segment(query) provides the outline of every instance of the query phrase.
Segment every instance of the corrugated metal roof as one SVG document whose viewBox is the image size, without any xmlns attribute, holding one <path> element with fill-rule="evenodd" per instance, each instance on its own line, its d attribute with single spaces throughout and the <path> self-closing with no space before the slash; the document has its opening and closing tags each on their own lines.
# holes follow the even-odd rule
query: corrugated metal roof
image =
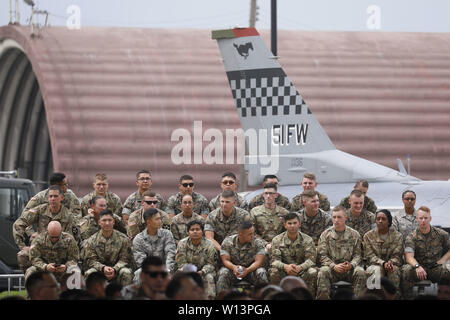
<svg viewBox="0 0 450 320">
<path fill-rule="evenodd" d="M 30 39 L 29 28 L 16 26 L 0 27 L 0 39 L 11 38 L 21 45 L 30 61 L 44 101 L 55 170 L 66 172 L 74 190 L 80 196 L 91 190 L 91 179 L 96 172 L 105 172 L 109 177 L 111 190 L 123 198 L 135 190 L 134 173 L 143 168 L 152 170 L 154 189 L 166 197 L 176 192 L 179 175 L 191 173 L 197 182 L 197 191 L 210 198 L 220 192 L 218 183 L 221 173 L 229 169 L 239 174 L 240 165 L 173 165 L 170 152 L 177 142 L 171 142 L 171 134 L 177 127 L 192 131 L 193 121 L 202 121 L 204 131 L 211 127 L 221 130 L 241 128 L 216 43 L 210 37 L 210 30 L 186 30 L 111 28 L 84 28 L 72 31 L 62 27 L 44 28 L 39 38 Z M 450 152 L 450 87 L 450 34 L 436 33 L 323 32 L 279 31 L 278 53 L 281 57 L 279 61 L 337 147 L 344 151 L 396 168 L 396 158 L 411 154 L 411 174 L 424 179 L 447 179 L 450 175 L 448 156 Z M 269 31 L 262 31 L 266 44 L 270 42 Z"/>
</svg>

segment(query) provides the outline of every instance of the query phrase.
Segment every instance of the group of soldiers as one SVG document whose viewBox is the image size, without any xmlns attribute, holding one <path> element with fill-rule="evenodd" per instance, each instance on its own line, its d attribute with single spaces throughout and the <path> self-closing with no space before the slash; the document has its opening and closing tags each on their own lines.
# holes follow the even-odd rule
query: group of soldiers
<svg viewBox="0 0 450 320">
<path fill-rule="evenodd" d="M 318 299 L 330 299 L 331 284 L 341 280 L 352 283 L 355 295 L 361 295 L 367 287 L 368 280 L 383 276 L 391 280 L 404 299 L 412 299 L 412 288 L 415 282 L 427 279 L 435 282 L 450 281 L 450 241 L 448 233 L 430 225 L 431 213 L 427 207 L 415 208 L 416 194 L 408 189 L 401 195 L 405 207 L 394 214 L 387 210 L 378 210 L 373 200 L 366 195 L 369 186 L 366 180 L 357 181 L 349 196 L 331 210 L 327 197 L 316 190 L 318 184 L 314 174 L 306 172 L 301 181 L 303 192 L 290 200 L 278 192 L 278 178 L 274 175 L 265 175 L 263 183 L 264 192 L 248 202 L 237 193 L 237 178 L 232 172 L 225 172 L 221 178 L 221 192 L 209 202 L 203 195 L 194 191 L 194 177 L 187 175 L 180 176 L 178 187 L 180 191 L 165 201 L 162 196 L 152 191 L 152 179 L 149 171 L 141 170 L 136 175 L 137 191 L 130 195 L 123 205 L 119 197 L 108 190 L 108 180 L 105 174 L 96 174 L 93 183 L 94 191 L 84 196 L 80 201 L 68 187 L 67 178 L 63 173 L 51 174 L 49 188 L 36 194 L 29 202 L 13 227 L 14 238 L 19 248 L 18 263 L 27 278 L 36 271 L 52 272 L 58 280 L 70 272 L 80 272 L 86 277 L 95 272 L 103 273 L 108 281 L 116 281 L 135 293 L 140 292 L 139 285 L 148 272 L 141 268 L 144 261 L 151 256 L 161 257 L 170 273 L 193 268 L 203 279 L 206 297 L 213 300 L 223 291 L 244 282 L 252 285 L 277 284 L 286 276 L 300 276 L 306 283 L 311 294 Z"/>
</svg>

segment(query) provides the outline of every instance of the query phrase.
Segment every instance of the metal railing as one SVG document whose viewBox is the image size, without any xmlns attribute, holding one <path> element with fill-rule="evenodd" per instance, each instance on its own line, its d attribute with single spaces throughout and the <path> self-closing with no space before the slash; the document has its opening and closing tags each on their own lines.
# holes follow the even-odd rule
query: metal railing
<svg viewBox="0 0 450 320">
<path fill-rule="evenodd" d="M 23 290 L 25 289 L 25 285 L 22 286 L 22 279 L 24 279 L 24 274 L 3 274 L 5 275 L 0 275 L 0 279 L 8 279 L 8 295 L 12 294 L 11 293 L 11 279 L 16 278 L 18 278 L 19 284 L 18 282 L 18 286 L 14 286 L 13 289 L 18 289 L 21 296 Z M 24 285 L 25 284 L 25 281 L 23 281 Z"/>
</svg>

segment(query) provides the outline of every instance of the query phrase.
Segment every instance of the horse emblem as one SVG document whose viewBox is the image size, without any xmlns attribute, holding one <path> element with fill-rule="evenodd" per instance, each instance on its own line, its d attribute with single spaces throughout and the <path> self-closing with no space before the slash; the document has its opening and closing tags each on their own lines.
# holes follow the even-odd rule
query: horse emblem
<svg viewBox="0 0 450 320">
<path fill-rule="evenodd" d="M 248 43 L 241 45 L 233 44 L 236 49 L 237 49 L 238 53 L 246 59 L 249 55 L 249 49 L 254 50 L 251 42 L 248 42 Z"/>
</svg>

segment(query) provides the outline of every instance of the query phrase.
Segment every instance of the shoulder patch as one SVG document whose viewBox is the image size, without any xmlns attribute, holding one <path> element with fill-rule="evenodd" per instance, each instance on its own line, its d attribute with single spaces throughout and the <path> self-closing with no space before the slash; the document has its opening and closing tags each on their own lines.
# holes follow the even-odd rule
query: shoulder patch
<svg viewBox="0 0 450 320">
<path fill-rule="evenodd" d="M 128 226 L 133 226 L 137 223 L 133 220 L 132 220 L 128 222 Z"/>
<path fill-rule="evenodd" d="M 36 210 L 34 209 L 30 209 L 29 212 L 34 213 L 36 213 Z"/>
</svg>

